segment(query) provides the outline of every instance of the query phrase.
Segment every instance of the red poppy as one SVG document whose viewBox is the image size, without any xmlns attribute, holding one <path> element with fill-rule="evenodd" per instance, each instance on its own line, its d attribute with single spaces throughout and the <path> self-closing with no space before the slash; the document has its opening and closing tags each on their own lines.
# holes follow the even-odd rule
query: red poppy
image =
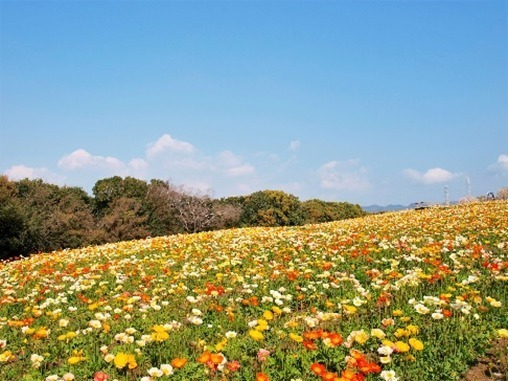
<svg viewBox="0 0 508 381">
<path fill-rule="evenodd" d="M 325 374 L 326 373 L 326 369 L 324 365 L 320 363 L 314 362 L 316 363 L 311 364 L 310 369 L 311 367 L 311 371 L 315 373 L 316 375 L 321 376 Z"/>
</svg>

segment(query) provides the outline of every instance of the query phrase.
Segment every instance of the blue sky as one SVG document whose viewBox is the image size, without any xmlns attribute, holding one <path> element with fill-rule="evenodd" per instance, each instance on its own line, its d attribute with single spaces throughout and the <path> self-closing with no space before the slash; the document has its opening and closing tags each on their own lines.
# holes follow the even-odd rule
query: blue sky
<svg viewBox="0 0 508 381">
<path fill-rule="evenodd" d="M 304 200 L 312 198 L 365 204 L 406 204 L 416 201 L 443 202 L 445 186 L 452 201 L 466 196 L 469 177 L 473 195 L 481 195 L 508 186 L 508 1 L 19 1 L 0 0 L 0 172 L 12 179 L 39 178 L 62 185 L 80 186 L 90 193 L 96 180 L 115 175 L 162 179 L 208 191 L 215 197 L 246 194 L 265 189 L 281 189 Z"/>
</svg>

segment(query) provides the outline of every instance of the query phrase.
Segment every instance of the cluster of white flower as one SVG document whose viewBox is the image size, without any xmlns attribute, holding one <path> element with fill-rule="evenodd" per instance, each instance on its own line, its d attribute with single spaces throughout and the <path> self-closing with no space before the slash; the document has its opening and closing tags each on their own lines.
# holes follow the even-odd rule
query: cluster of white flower
<svg viewBox="0 0 508 381">
<path fill-rule="evenodd" d="M 171 375 L 175 372 L 174 371 L 173 367 L 169 364 L 162 364 L 159 368 L 155 367 L 150 368 L 147 372 L 150 375 L 141 378 L 141 381 L 152 381 L 153 379 Z"/>
<path fill-rule="evenodd" d="M 71 381 L 75 380 L 75 378 L 74 374 L 70 373 L 66 373 L 61 377 L 60 377 L 57 375 L 51 375 L 46 377 L 45 380 L 46 381 Z"/>
</svg>

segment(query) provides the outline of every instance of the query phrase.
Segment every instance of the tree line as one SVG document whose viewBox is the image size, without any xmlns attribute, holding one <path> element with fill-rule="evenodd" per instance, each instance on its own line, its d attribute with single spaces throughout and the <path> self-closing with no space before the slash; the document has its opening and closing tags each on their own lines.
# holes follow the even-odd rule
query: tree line
<svg viewBox="0 0 508 381">
<path fill-rule="evenodd" d="M 277 190 L 266 190 L 255 192 L 249 195 L 216 199 L 190 188 L 155 179 L 148 182 L 131 177 L 116 176 L 96 181 L 92 191 L 92 196 L 79 187 L 58 186 L 39 179 L 12 181 L 5 176 L 0 176 L 0 259 L 8 259 L 34 253 L 135 239 L 181 233 L 193 233 L 208 230 L 255 226 L 292 226 L 333 221 L 361 216 L 365 214 L 361 207 L 347 202 L 328 202 L 315 199 L 301 202 L 296 196 Z"/>
</svg>

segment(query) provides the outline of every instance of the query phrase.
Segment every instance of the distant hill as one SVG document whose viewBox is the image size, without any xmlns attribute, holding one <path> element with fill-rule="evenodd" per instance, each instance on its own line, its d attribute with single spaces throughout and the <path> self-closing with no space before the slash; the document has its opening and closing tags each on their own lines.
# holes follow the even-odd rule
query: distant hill
<svg viewBox="0 0 508 381">
<path fill-rule="evenodd" d="M 392 211 L 396 211 L 415 208 L 414 207 L 414 203 L 409 206 L 399 205 L 394 205 L 392 204 L 385 206 L 374 204 L 375 205 L 364 206 L 360 207 L 366 212 L 371 213 L 375 213 Z"/>
<path fill-rule="evenodd" d="M 368 213 L 375 213 L 395 211 L 405 210 L 434 205 L 438 205 L 440 203 L 428 202 L 422 202 L 418 203 L 412 203 L 408 205 L 391 204 L 386 206 L 377 205 L 377 204 L 366 206 L 360 206 L 364 211 Z M 458 204 L 458 201 L 452 201 L 448 204 L 453 205 Z"/>
</svg>

